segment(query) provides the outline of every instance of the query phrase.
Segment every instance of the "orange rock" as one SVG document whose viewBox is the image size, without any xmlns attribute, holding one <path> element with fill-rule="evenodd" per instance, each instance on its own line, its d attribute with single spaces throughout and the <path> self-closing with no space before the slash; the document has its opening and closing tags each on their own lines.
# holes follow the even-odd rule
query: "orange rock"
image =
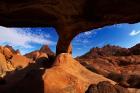
<svg viewBox="0 0 140 93">
<path fill-rule="evenodd" d="M 40 54 L 39 51 L 34 51 L 32 52 L 25 55 L 25 56 L 29 58 L 34 60 L 34 61 L 38 58 Z"/>
<path fill-rule="evenodd" d="M 70 44 L 68 48 L 68 53 L 72 54 L 72 44 Z"/>
<path fill-rule="evenodd" d="M 85 92 L 90 84 L 96 84 L 100 82 L 101 81 L 108 81 L 112 83 L 113 84 L 115 84 L 116 83 L 102 76 L 95 73 L 91 72 L 81 65 L 80 64 L 80 63 L 73 59 L 71 55 L 66 53 L 64 53 L 59 55 L 58 56 L 55 61 L 53 67 L 49 69 L 47 69 L 43 76 L 44 84 L 44 93 L 85 93 Z"/>
<path fill-rule="evenodd" d="M 1 46 L 0 47 L 0 53 L 4 54 L 3 53 L 3 48 L 5 47 Z"/>
<path fill-rule="evenodd" d="M 42 53 L 42 51 L 38 57 L 39 58 L 44 58 L 42 57 L 48 58 L 48 55 L 46 53 Z"/>
<path fill-rule="evenodd" d="M 55 55 L 49 47 L 48 45 L 43 45 L 39 51 L 41 53 L 45 53 L 49 56 L 54 56 Z"/>
<path fill-rule="evenodd" d="M 19 55 L 13 55 L 12 59 L 11 60 L 12 65 L 16 68 L 19 67 L 25 68 L 23 67 L 25 67 L 30 63 L 30 59 L 27 58 L 23 56 Z"/>
<path fill-rule="evenodd" d="M 6 72 L 7 70 L 8 72 L 7 63 L 4 55 L 0 53 L 0 74 L 2 74 Z"/>
<path fill-rule="evenodd" d="M 9 58 L 10 60 L 11 58 L 13 55 L 13 54 L 10 49 L 9 49 L 6 47 L 3 48 L 3 53 L 8 61 Z"/>
</svg>

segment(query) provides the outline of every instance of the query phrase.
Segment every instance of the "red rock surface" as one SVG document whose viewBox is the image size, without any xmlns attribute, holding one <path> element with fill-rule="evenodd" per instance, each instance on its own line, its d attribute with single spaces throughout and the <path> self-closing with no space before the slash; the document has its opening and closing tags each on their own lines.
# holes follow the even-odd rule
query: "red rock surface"
<svg viewBox="0 0 140 93">
<path fill-rule="evenodd" d="M 99 75 L 90 71 L 84 67 L 78 62 L 74 59 L 72 57 L 70 54 L 62 53 L 64 54 L 61 54 L 57 57 L 53 66 L 53 67 L 45 69 L 39 69 L 43 67 L 35 66 L 39 64 L 32 64 L 25 68 L 10 74 L 6 77 L 6 79 L 7 83 L 3 85 L 0 85 L 0 91 L 3 93 L 20 93 L 18 92 L 23 93 L 84 93 L 86 92 L 90 84 L 97 84 L 102 81 L 109 81 L 112 85 L 116 84 L 115 82 L 106 78 L 101 75 Z"/>
<path fill-rule="evenodd" d="M 48 56 L 54 56 L 55 55 L 53 51 L 52 53 L 52 50 L 47 46 L 49 45 L 43 45 L 39 51 L 40 52 L 46 53 Z"/>
<path fill-rule="evenodd" d="M 46 70 L 43 76 L 44 83 L 44 87 L 45 89 L 44 93 L 84 93 L 87 89 L 87 87 L 91 84 L 96 84 L 100 82 L 101 81 L 108 81 L 112 83 L 113 84 L 115 84 L 116 83 L 102 76 L 91 72 L 81 65 L 75 60 L 74 60 L 70 54 L 67 54 L 63 53 L 65 54 L 60 54 L 56 59 L 53 67 L 49 69 Z M 53 83 L 52 81 L 53 79 Z"/>
<path fill-rule="evenodd" d="M 6 59 L 4 55 L 0 53 L 0 78 L 1 76 L 4 72 L 8 71 L 8 69 Z"/>
<path fill-rule="evenodd" d="M 14 67 L 15 68 L 24 68 L 29 65 L 29 64 L 31 61 L 31 60 L 23 56 L 19 55 L 13 55 L 12 60 L 11 58 L 11 63 Z"/>
<path fill-rule="evenodd" d="M 140 55 L 140 44 L 138 44 L 136 45 L 131 48 L 130 49 L 131 52 L 135 55 Z"/>
<path fill-rule="evenodd" d="M 39 0 L 20 0 L 22 1 L 16 0 L 1 0 L 0 3 L 0 24 L 4 26 L 9 26 L 16 27 L 16 26 L 20 27 L 24 27 L 31 26 L 29 27 L 36 26 L 52 26 L 56 28 L 59 36 L 59 38 L 57 46 L 57 55 L 61 53 L 65 53 L 68 52 L 69 46 L 71 41 L 75 36 L 81 32 L 82 32 L 97 28 L 100 28 L 107 25 L 110 25 L 118 23 L 132 23 L 139 22 L 140 20 L 140 5 L 139 7 L 140 1 L 138 0 L 88 0 Z"/>
<path fill-rule="evenodd" d="M 0 46 L 0 74 L 2 74 L 2 76 L 6 74 L 6 72 L 14 70 L 14 68 L 10 62 L 10 58 L 11 59 L 13 55 L 11 51 L 9 51 L 11 50 L 6 47 L 2 46 Z M 1 76 L 0 75 L 0 77 L 1 77 Z"/>
<path fill-rule="evenodd" d="M 80 58 L 81 57 L 82 58 L 91 59 L 99 57 L 108 56 L 126 56 L 131 54 L 129 49 L 120 47 L 118 46 L 109 45 L 105 45 L 105 46 L 101 48 L 95 47 L 97 48 L 93 48 L 88 52 L 82 56 L 78 57 Z"/>
<path fill-rule="evenodd" d="M 5 46 L 0 46 L 0 56 L 1 54 L 0 59 L 0 74 L 2 74 L 2 76 L 6 75 L 7 72 L 10 72 L 15 70 L 19 68 L 23 68 L 27 66 L 28 66 L 28 64 L 32 61 L 27 58 L 21 55 L 20 54 L 19 50 L 17 50 L 15 51 L 12 47 L 12 46 L 7 45 Z"/>
<path fill-rule="evenodd" d="M 122 87 L 118 85 L 113 85 L 109 82 L 105 81 L 101 82 L 97 83 L 99 84 L 94 84 L 90 85 L 88 89 L 85 93 L 129 93 L 129 91 L 125 88 Z"/>
<path fill-rule="evenodd" d="M 47 58 L 55 55 L 47 45 L 45 45 L 41 47 L 40 50 L 37 50 L 30 53 L 25 54 L 25 56 L 34 60 L 35 61 L 40 58 L 44 58 L 42 57 Z"/>
<path fill-rule="evenodd" d="M 20 55 L 20 51 L 18 50 L 14 50 L 12 46 L 6 45 L 5 47 L 9 49 L 13 54 L 17 54 Z"/>
<path fill-rule="evenodd" d="M 117 82 L 126 87 L 139 87 L 139 85 L 140 83 L 138 78 L 140 77 L 140 55 L 135 55 L 135 54 L 134 50 L 133 52 L 131 51 L 135 49 L 135 52 L 138 48 L 139 50 L 138 45 L 134 46 L 134 47 L 127 49 L 114 46 L 106 46 L 102 48 L 97 48 L 93 49 L 89 52 L 82 56 L 77 58 L 80 62 L 82 64 L 86 67 L 94 72 L 104 75 L 104 76 L 116 81 Z M 132 80 L 133 74 L 136 78 L 137 76 L 136 82 L 133 78 Z M 119 54 L 118 52 L 119 50 Z M 130 82 L 131 80 L 131 84 Z M 137 85 L 136 83 L 137 81 Z"/>
</svg>

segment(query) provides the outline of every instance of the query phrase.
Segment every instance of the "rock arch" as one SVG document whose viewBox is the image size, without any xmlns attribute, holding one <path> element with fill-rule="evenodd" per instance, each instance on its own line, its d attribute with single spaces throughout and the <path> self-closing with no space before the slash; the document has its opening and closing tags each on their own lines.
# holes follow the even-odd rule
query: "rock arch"
<svg viewBox="0 0 140 93">
<path fill-rule="evenodd" d="M 102 0 L 21 0 L 23 1 L 15 0 L 1 0 L 0 3 L 0 25 L 8 27 L 41 27 L 52 26 L 56 28 L 59 35 L 59 40 L 57 46 L 57 54 L 63 53 L 64 52 L 68 52 L 68 48 L 72 39 L 79 33 L 82 32 L 87 31 L 91 29 L 100 28 L 106 25 L 110 25 L 118 23 L 132 23 L 139 22 L 140 20 L 140 5 L 139 7 L 140 1 L 138 0 L 106 0 L 108 1 Z"/>
</svg>

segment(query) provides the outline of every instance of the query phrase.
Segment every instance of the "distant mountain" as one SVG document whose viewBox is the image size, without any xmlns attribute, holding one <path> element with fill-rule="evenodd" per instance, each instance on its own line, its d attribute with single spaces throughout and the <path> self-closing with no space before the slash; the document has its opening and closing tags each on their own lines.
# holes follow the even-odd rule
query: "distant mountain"
<svg viewBox="0 0 140 93">
<path fill-rule="evenodd" d="M 43 57 L 47 58 L 55 55 L 54 51 L 53 53 L 52 50 L 47 46 L 49 45 L 44 45 L 39 49 L 41 50 L 37 50 L 30 53 L 25 54 L 24 56 L 25 56 L 34 60 L 34 61 L 39 58 Z"/>
<path fill-rule="evenodd" d="M 11 52 L 15 54 L 19 54 L 20 56 L 20 52 L 17 48 L 17 50 L 13 50 L 15 49 L 11 46 L 7 45 L 4 47 L 8 47 L 6 48 L 10 49 Z"/>
<path fill-rule="evenodd" d="M 48 56 L 51 56 L 56 54 L 53 52 L 52 51 L 48 46 L 49 45 L 43 45 L 39 51 L 40 52 L 46 53 Z"/>
<path fill-rule="evenodd" d="M 78 58 L 86 58 L 90 59 L 102 56 L 123 56 L 130 55 L 130 53 L 129 49 L 120 47 L 119 46 L 109 45 L 105 45 L 105 46 L 101 48 L 95 47 L 97 48 L 92 48 L 90 51 L 83 55 Z"/>
<path fill-rule="evenodd" d="M 135 55 L 140 55 L 140 43 L 138 44 L 137 44 L 131 48 L 129 49 L 132 54 Z"/>
<path fill-rule="evenodd" d="M 117 82 L 121 85 L 125 87 L 135 87 L 139 88 L 140 81 L 139 83 L 140 75 L 140 44 L 138 44 L 130 48 L 124 48 L 117 46 L 107 45 L 101 48 L 93 48 L 88 52 L 85 54 L 81 56 L 76 58 L 80 63 L 90 70 L 97 73 L 102 75 Z"/>
</svg>

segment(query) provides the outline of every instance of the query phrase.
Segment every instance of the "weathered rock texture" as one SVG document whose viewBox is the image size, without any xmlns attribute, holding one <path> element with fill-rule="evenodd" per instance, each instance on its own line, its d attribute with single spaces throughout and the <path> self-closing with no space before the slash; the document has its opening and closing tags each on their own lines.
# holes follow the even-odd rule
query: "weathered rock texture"
<svg viewBox="0 0 140 93">
<path fill-rule="evenodd" d="M 19 27 L 23 27 L 40 26 L 38 27 L 45 26 L 52 26 L 56 28 L 59 36 L 59 38 L 57 46 L 57 54 L 62 53 L 68 52 L 68 48 L 73 37 L 77 35 L 78 33 L 89 30 L 97 28 L 100 28 L 107 25 L 110 25 L 118 23 L 132 23 L 139 22 L 140 20 L 140 5 L 139 7 L 140 1 L 138 0 L 106 0 L 108 1 L 102 0 L 21 0 L 23 1 L 15 0 L 1 0 L 0 3 L 0 25 L 4 26 Z"/>
<path fill-rule="evenodd" d="M 129 93 L 129 91 L 125 88 L 122 87 L 118 85 L 113 85 L 109 82 L 105 81 L 101 82 L 97 83 L 99 84 L 91 84 L 88 89 L 85 93 Z"/>
<path fill-rule="evenodd" d="M 11 46 L 5 45 L 7 46 L 0 46 L 0 77 L 2 77 L 8 72 L 14 71 L 14 70 L 19 68 L 23 68 L 27 66 L 28 66 L 28 65 L 31 61 L 31 60 L 19 54 L 21 53 L 17 50 L 16 52 Z"/>
<path fill-rule="evenodd" d="M 135 45 L 137 46 L 133 46 L 133 47 L 128 49 L 119 47 L 120 46 L 113 46 L 109 45 L 105 46 L 102 48 L 94 48 L 89 51 L 89 52 L 82 56 L 77 58 L 78 61 L 86 67 L 92 71 L 97 73 L 100 74 L 104 75 L 104 76 L 109 78 L 117 82 L 121 85 L 125 87 L 127 87 L 140 88 L 140 56 L 139 52 L 138 52 L 140 48 L 140 44 Z"/>
<path fill-rule="evenodd" d="M 54 54 L 56 53 L 52 52 L 52 50 L 46 45 L 43 46 L 39 49 L 41 50 L 37 50 L 30 53 L 25 54 L 25 56 L 29 58 L 34 60 L 35 61 L 39 59 L 44 57 L 45 58 L 49 58 L 56 55 Z"/>
<path fill-rule="evenodd" d="M 0 77 L 2 77 L 7 73 L 5 72 L 12 71 L 14 69 L 11 63 L 10 64 L 10 59 L 11 59 L 13 55 L 11 51 L 9 51 L 11 50 L 6 47 L 0 46 Z"/>
<path fill-rule="evenodd" d="M 13 55 L 12 59 L 11 60 L 12 65 L 16 68 L 24 68 L 29 65 L 29 64 L 31 61 L 31 60 L 23 56 L 19 55 Z"/>
<path fill-rule="evenodd" d="M 8 69 L 6 59 L 4 55 L 0 53 L 0 77 L 2 77 L 4 73 L 4 72 L 8 71 Z"/>
<path fill-rule="evenodd" d="M 85 91 L 87 91 L 89 86 L 92 84 L 98 84 L 99 82 L 106 81 L 111 82 L 109 83 L 113 86 L 117 83 L 113 81 L 106 78 L 101 75 L 99 75 L 88 70 L 79 63 L 79 62 L 72 58 L 71 54 L 67 53 L 63 53 L 63 54 L 58 55 L 56 59 L 53 67 L 45 69 L 43 69 L 41 65 L 39 67 L 38 65 L 40 64 L 35 63 L 28 66 L 22 69 L 16 71 L 10 74 L 5 77 L 6 83 L 2 85 L 0 83 L 0 89 L 1 93 L 85 93 Z M 103 87 L 102 90 L 104 90 Z"/>
<path fill-rule="evenodd" d="M 74 60 L 70 54 L 63 53 L 63 54 L 58 55 L 56 59 L 53 67 L 49 69 L 46 69 L 46 71 L 43 76 L 44 84 L 44 93 L 85 93 L 85 92 L 90 84 L 96 84 L 102 81 L 108 81 L 112 84 L 113 84 L 114 86 L 115 82 L 108 79 L 100 75 L 91 72 L 81 65 L 80 64 L 78 61 Z"/>
<path fill-rule="evenodd" d="M 9 49 L 13 54 L 21 55 L 19 50 L 14 50 L 12 46 L 6 45 L 5 47 Z"/>
</svg>

